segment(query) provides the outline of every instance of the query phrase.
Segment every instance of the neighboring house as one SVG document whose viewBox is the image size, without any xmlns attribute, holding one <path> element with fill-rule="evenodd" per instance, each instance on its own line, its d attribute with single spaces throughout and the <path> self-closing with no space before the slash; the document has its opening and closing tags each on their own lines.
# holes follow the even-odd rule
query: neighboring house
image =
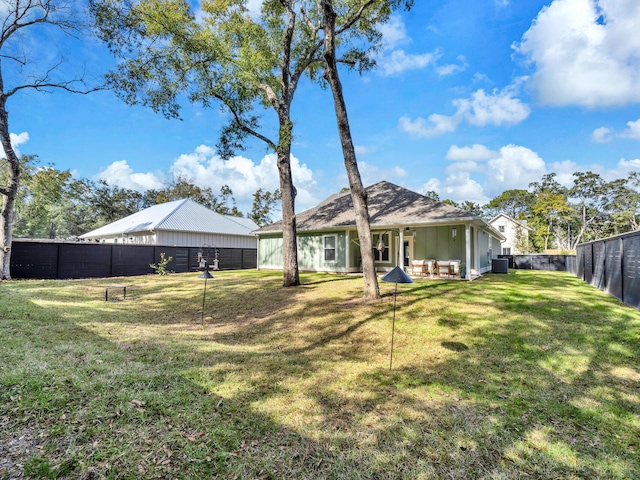
<svg viewBox="0 0 640 480">
<path fill-rule="evenodd" d="M 199 247 L 206 246 L 214 248 L 257 249 L 257 239 L 251 232 L 259 227 L 251 219 L 221 215 L 189 199 L 183 199 L 153 206 L 80 236 L 81 239 L 103 243 L 162 245 L 186 247 Z"/>
<path fill-rule="evenodd" d="M 489 221 L 489 224 L 503 235 L 505 239 L 501 244 L 501 249 L 499 253 L 503 255 L 514 255 L 527 253 L 527 249 L 529 233 L 534 231 L 531 227 L 527 226 L 526 221 L 518 221 L 502 212 Z"/>
<path fill-rule="evenodd" d="M 369 213 L 374 247 L 374 255 L 378 271 L 391 269 L 397 265 L 404 265 L 407 270 L 412 261 L 430 259 L 440 260 L 459 259 L 465 264 L 466 278 L 491 270 L 491 258 L 496 257 L 504 237 L 479 217 L 388 182 L 384 181 L 367 188 Z M 298 262 L 300 270 L 349 273 L 361 271 L 361 255 L 350 191 L 331 196 L 316 207 L 296 215 L 298 250 Z M 283 259 L 282 222 L 277 222 L 253 232 L 258 236 L 258 268 L 271 269 L 282 269 Z M 376 247 L 382 239 L 385 248 L 380 252 Z"/>
</svg>

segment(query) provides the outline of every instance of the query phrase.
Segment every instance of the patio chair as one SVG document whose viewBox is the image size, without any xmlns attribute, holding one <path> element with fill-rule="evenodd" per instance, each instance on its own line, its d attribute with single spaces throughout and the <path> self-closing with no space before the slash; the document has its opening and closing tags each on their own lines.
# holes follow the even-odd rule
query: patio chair
<svg viewBox="0 0 640 480">
<path fill-rule="evenodd" d="M 450 270 L 452 275 L 456 277 L 460 277 L 460 265 L 461 261 L 458 259 L 454 260 L 450 260 Z"/>
<path fill-rule="evenodd" d="M 411 263 L 411 275 L 416 275 L 416 273 L 422 277 L 425 273 L 425 260 L 413 260 Z"/>
<path fill-rule="evenodd" d="M 424 264 L 425 272 L 425 273 L 430 276 L 430 277 L 434 275 L 435 271 L 435 267 L 436 263 L 435 259 L 426 259 L 425 261 L 424 259 L 425 265 Z"/>
<path fill-rule="evenodd" d="M 451 274 L 450 270 L 450 266 L 451 266 L 449 261 L 438 261 L 437 264 L 437 273 L 438 277 L 445 277 L 449 278 Z"/>
</svg>

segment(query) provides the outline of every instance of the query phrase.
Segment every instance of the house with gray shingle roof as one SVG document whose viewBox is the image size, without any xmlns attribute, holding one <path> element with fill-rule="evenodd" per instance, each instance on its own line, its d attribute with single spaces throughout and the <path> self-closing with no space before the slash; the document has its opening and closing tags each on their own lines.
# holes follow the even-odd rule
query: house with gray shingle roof
<svg viewBox="0 0 640 480">
<path fill-rule="evenodd" d="M 217 248 L 257 249 L 257 239 L 251 232 L 259 227 L 251 219 L 222 215 L 207 208 L 189 199 L 183 199 L 153 206 L 82 235 L 81 239 L 103 243 L 145 244 L 150 245 L 166 245 L 186 247 L 200 247 L 204 245 Z"/>
<path fill-rule="evenodd" d="M 491 267 L 491 259 L 500 253 L 500 243 L 505 238 L 481 218 L 469 213 L 386 181 L 382 181 L 367 188 L 370 223 L 377 271 L 385 271 L 401 264 L 409 271 L 413 261 L 432 259 L 439 261 L 456 259 L 463 263 L 466 278 L 489 271 Z M 348 273 L 361 271 L 361 256 L 351 195 L 349 191 L 333 195 L 317 206 L 296 215 L 298 250 L 298 263 L 301 271 L 319 271 Z M 283 264 L 282 243 L 282 222 L 277 222 L 254 231 L 258 238 L 258 268 L 269 269 L 281 269 Z"/>
</svg>

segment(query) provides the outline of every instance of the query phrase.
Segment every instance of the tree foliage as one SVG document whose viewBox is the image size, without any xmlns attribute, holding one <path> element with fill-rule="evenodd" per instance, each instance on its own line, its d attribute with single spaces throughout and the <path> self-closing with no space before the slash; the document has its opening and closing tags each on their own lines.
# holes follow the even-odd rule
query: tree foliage
<svg viewBox="0 0 640 480">
<path fill-rule="evenodd" d="M 281 194 L 279 190 L 275 190 L 274 192 L 265 191 L 261 188 L 254 193 L 252 209 L 248 216 L 248 218 L 252 219 L 257 225 L 261 227 L 270 223 L 273 221 L 272 214 L 277 202 L 281 199 Z"/>
<path fill-rule="evenodd" d="M 83 77 L 68 76 L 60 70 L 64 62 L 57 54 L 54 42 L 43 43 L 34 48 L 24 41 L 26 32 L 36 32 L 40 29 L 55 29 L 65 34 L 75 36 L 82 31 L 82 16 L 73 9 L 73 3 L 59 0 L 3 0 L 0 5 L 0 141 L 5 156 L 0 165 L 4 180 L 0 186 L 0 194 L 2 201 L 0 212 L 0 279 L 11 279 L 10 268 L 11 247 L 15 220 L 16 201 L 21 178 L 21 162 L 11 143 L 9 120 L 9 102 L 17 93 L 26 91 L 49 92 L 56 89 L 77 93 L 87 93 L 95 89 L 86 87 Z"/>
</svg>

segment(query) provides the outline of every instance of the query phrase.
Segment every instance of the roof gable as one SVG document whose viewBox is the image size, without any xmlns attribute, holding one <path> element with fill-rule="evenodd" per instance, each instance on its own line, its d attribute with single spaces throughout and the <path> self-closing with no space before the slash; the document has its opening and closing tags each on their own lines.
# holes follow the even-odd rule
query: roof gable
<svg viewBox="0 0 640 480">
<path fill-rule="evenodd" d="M 157 230 L 181 231 L 190 232 L 250 236 L 252 231 L 258 227 L 252 220 L 222 215 L 207 208 L 189 199 L 183 199 L 150 207 L 80 236 L 80 238 L 92 238 Z"/>
<path fill-rule="evenodd" d="M 504 213 L 499 213 L 494 217 L 490 220 L 488 221 L 489 225 L 494 225 L 501 217 L 508 221 L 509 222 L 527 230 L 532 231 L 533 231 L 533 228 L 528 226 L 527 224 L 517 220 Z"/>
<path fill-rule="evenodd" d="M 414 223 L 418 224 L 435 223 L 445 221 L 457 221 L 475 219 L 474 215 L 386 181 L 382 181 L 367 188 L 369 217 L 372 227 L 379 226 Z M 298 231 L 352 227 L 356 226 L 351 193 L 348 191 L 333 195 L 317 206 L 296 215 L 296 225 Z M 257 230 L 257 234 L 282 230 L 282 222 L 280 221 Z"/>
</svg>

